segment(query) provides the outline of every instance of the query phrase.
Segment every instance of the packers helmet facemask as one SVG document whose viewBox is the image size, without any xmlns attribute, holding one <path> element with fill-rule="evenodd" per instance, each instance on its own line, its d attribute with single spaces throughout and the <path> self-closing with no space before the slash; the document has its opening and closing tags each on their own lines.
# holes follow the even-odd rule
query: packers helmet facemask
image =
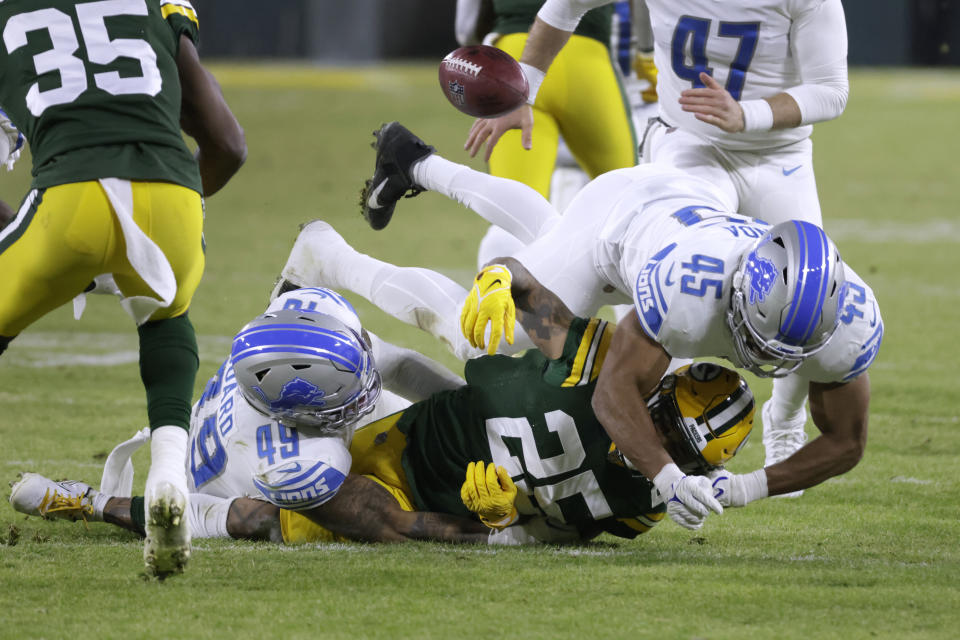
<svg viewBox="0 0 960 640">
<path fill-rule="evenodd" d="M 737 453 L 747 440 L 752 430 L 755 405 L 753 395 L 743 378 L 734 371 L 712 363 L 700 362 L 679 369 L 663 378 L 656 393 L 648 400 L 648 408 L 663 445 L 679 468 L 686 474 L 702 474 L 722 466 Z M 633 468 L 612 443 L 611 455 L 627 466 Z"/>
</svg>

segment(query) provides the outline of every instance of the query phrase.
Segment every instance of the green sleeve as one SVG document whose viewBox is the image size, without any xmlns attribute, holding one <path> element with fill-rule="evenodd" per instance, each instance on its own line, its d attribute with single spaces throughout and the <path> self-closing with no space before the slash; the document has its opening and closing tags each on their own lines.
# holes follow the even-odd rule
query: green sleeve
<svg viewBox="0 0 960 640">
<path fill-rule="evenodd" d="M 173 31 L 178 42 L 181 35 L 188 37 L 195 45 L 199 47 L 199 23 L 196 11 L 188 0 L 161 0 L 160 8 L 162 16 Z"/>
</svg>

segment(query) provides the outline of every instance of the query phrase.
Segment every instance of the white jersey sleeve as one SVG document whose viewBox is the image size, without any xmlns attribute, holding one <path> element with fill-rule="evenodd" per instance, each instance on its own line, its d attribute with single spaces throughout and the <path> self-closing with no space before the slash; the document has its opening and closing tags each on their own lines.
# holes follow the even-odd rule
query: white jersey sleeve
<svg viewBox="0 0 960 640">
<path fill-rule="evenodd" d="M 872 290 L 849 266 L 845 264 L 845 282 L 839 309 L 838 327 L 826 347 L 805 362 L 797 371 L 798 375 L 815 382 L 845 382 L 860 376 L 876 359 L 882 342 L 884 328 L 878 303 Z"/>
<path fill-rule="evenodd" d="M 538 18 L 547 24 L 557 29 L 570 32 L 575 30 L 584 14 L 593 8 L 612 3 L 615 0 L 546 0 L 538 13 Z"/>
</svg>

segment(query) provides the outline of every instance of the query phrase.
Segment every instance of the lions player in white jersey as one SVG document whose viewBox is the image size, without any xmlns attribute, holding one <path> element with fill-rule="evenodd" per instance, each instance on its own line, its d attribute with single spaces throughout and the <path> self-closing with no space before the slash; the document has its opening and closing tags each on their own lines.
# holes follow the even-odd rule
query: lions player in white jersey
<svg viewBox="0 0 960 640">
<path fill-rule="evenodd" d="M 262 498 L 277 506 L 302 512 L 325 503 L 338 493 L 349 472 L 352 459 L 348 450 L 355 428 L 401 410 L 439 390 L 458 388 L 464 380 L 419 353 L 389 344 L 363 329 L 355 310 L 345 298 L 331 290 L 316 287 L 293 290 L 274 299 L 265 312 L 243 328 L 234 339 L 230 355 L 208 383 L 192 409 L 186 469 L 192 501 L 188 513 L 191 530 L 201 537 L 226 535 L 229 499 L 244 496 Z M 131 496 L 133 473 L 130 457 L 150 437 L 147 429 L 115 448 L 106 462 L 101 487 L 102 495 Z M 43 489 L 44 478 L 30 474 L 26 479 Z M 31 486 L 20 490 L 33 496 Z"/>
<path fill-rule="evenodd" d="M 884 330 L 874 293 L 841 258 L 820 227 L 801 220 L 774 225 L 727 211 L 723 192 L 707 181 L 667 166 L 651 164 L 606 173 L 584 187 L 561 218 L 543 198 L 519 183 L 496 178 L 444 159 L 408 131 L 403 146 L 432 150 L 418 155 L 395 148 L 378 150 L 377 172 L 420 189 L 435 190 L 468 206 L 528 244 L 513 257 L 578 315 L 591 315 L 602 305 L 634 301 L 638 310 L 619 323 L 594 399 L 594 408 L 610 434 L 643 474 L 656 480 L 663 495 L 676 495 L 694 521 L 708 514 L 701 498 L 710 494 L 702 479 L 685 480 L 662 449 L 655 446 L 642 394 L 655 386 L 673 358 L 720 356 L 761 376 L 777 377 L 796 372 L 798 393 L 775 401 L 788 405 L 785 412 L 801 410 L 809 390 L 814 421 L 822 435 L 785 460 L 744 476 L 729 477 L 720 501 L 737 507 L 757 498 L 799 491 L 848 470 L 858 462 L 865 446 L 869 399 L 867 369 L 877 354 Z M 513 332 L 508 268 L 490 267 L 479 274 L 471 294 L 442 276 L 420 269 L 401 269 L 354 251 L 329 225 L 315 223 L 304 228 L 282 274 L 291 281 L 351 289 L 406 322 L 428 328 L 463 357 L 486 342 L 485 323 L 494 322 L 489 343 L 495 349 L 501 335 Z M 456 316 L 465 320 L 469 343 L 456 331 Z M 528 346 L 522 334 L 512 348 Z"/>
<path fill-rule="evenodd" d="M 659 118 L 650 122 L 641 145 L 641 161 L 671 164 L 707 179 L 724 192 L 724 209 L 776 223 L 799 218 L 822 226 L 812 160 L 811 124 L 836 118 L 843 112 L 848 95 L 846 27 L 841 0 L 778 0 L 717 2 L 713 0 L 647 0 L 655 42 L 655 62 L 658 69 Z M 587 10 L 613 0 L 546 0 L 530 33 L 521 60 L 534 96 L 544 74 Z M 804 382 L 791 376 L 774 382 L 774 400 L 764 406 L 762 413 L 768 465 L 776 463 L 804 444 L 805 409 L 788 400 L 804 394 Z M 494 144 L 507 128 L 520 127 L 528 137 L 532 121 L 529 106 L 483 124 L 478 136 Z"/>
</svg>

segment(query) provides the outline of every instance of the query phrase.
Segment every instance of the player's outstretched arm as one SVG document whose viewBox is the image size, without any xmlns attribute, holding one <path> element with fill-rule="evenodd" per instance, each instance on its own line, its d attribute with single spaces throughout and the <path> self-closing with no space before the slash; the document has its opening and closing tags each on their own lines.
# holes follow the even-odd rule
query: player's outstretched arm
<svg viewBox="0 0 960 640">
<path fill-rule="evenodd" d="M 181 36 L 177 62 L 182 90 L 181 111 L 181 128 L 198 142 L 197 157 L 205 196 L 210 196 L 220 190 L 240 168 L 246 159 L 247 151 L 244 132 L 225 100 L 219 85 L 213 76 L 201 65 L 195 45 L 185 36 Z"/>
<path fill-rule="evenodd" d="M 865 449 L 867 439 L 870 386 L 868 374 L 864 373 L 850 382 L 827 384 L 811 382 L 809 386 L 809 401 L 812 417 L 821 434 L 787 459 L 766 469 L 768 489 L 770 496 L 808 488 L 852 469 L 860 460 Z"/>
<path fill-rule="evenodd" d="M 644 476 L 652 480 L 667 507 L 667 513 L 676 523 L 690 529 L 699 529 L 710 511 L 722 514 L 723 508 L 716 498 L 709 478 L 684 474 L 673 461 L 661 442 L 646 405 L 645 395 L 653 391 L 669 365 L 670 355 L 644 332 L 635 314 L 631 313 L 620 322 L 615 332 L 598 378 L 592 400 L 592 407 L 596 416 L 619 449 Z"/>
<path fill-rule="evenodd" d="M 486 348 L 491 355 L 496 353 L 501 337 L 505 338 L 510 345 L 514 342 L 514 323 L 519 309 L 521 324 L 535 345 L 551 359 L 561 356 L 569 325 L 574 318 L 573 314 L 559 298 L 535 279 L 519 261 L 509 257 L 502 257 L 493 260 L 479 272 L 461 310 L 460 324 L 464 335 L 473 347 Z M 490 324 L 490 339 L 487 345 L 486 332 Z"/>
<path fill-rule="evenodd" d="M 669 365 L 670 355 L 644 332 L 634 313 L 629 313 L 617 326 L 598 378 L 592 402 L 595 414 L 619 449 L 645 477 L 653 479 L 664 466 L 673 462 L 659 440 L 645 401 L 645 396 L 654 390 Z"/>
<path fill-rule="evenodd" d="M 591 8 L 609 3 L 613 0 L 548 0 L 541 9 L 530 30 L 520 60 L 529 88 L 528 103 L 513 111 L 497 118 L 482 118 L 475 121 L 468 135 L 464 148 L 473 158 L 486 142 L 485 160 L 489 161 L 492 151 L 504 133 L 511 129 L 521 129 L 521 143 L 524 149 L 532 149 L 533 105 L 540 86 L 550 65 L 568 41 L 583 14 Z"/>
<path fill-rule="evenodd" d="M 543 285 L 516 259 L 509 257 L 494 260 L 508 267 L 512 274 L 511 294 L 517 308 L 517 318 L 535 346 L 550 359 L 558 358 L 562 353 L 569 328 L 575 316 L 559 297 Z"/>
<path fill-rule="evenodd" d="M 401 542 L 413 540 L 428 540 L 461 543 L 477 543 L 486 544 L 490 530 L 480 522 L 444 513 L 404 511 L 396 500 L 381 486 L 367 477 L 351 474 L 347 478 L 335 498 L 324 504 L 302 514 L 328 530 L 353 540 L 372 542 Z"/>
</svg>

